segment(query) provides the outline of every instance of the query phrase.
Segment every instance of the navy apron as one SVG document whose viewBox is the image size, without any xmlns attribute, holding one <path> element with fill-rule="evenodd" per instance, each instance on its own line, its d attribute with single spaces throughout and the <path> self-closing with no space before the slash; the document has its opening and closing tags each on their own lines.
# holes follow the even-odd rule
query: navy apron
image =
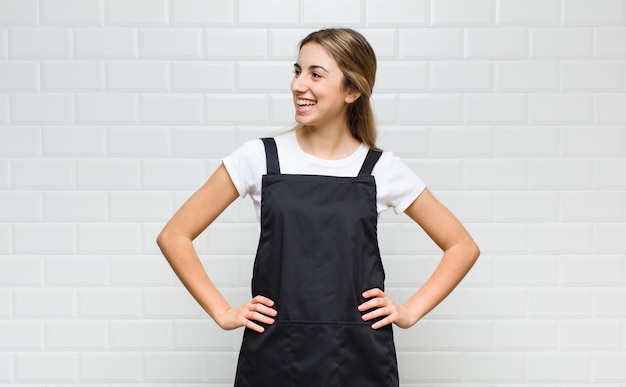
<svg viewBox="0 0 626 387">
<path fill-rule="evenodd" d="M 370 150 L 357 177 L 342 177 L 311 175 L 281 174 L 276 145 L 273 138 L 264 138 L 268 173 L 262 177 L 261 232 L 252 278 L 252 296 L 263 295 L 275 301 L 274 307 L 278 312 L 274 324 L 265 326 L 264 334 L 246 328 L 239 356 L 235 387 L 394 387 L 398 386 L 397 363 L 391 325 L 375 330 L 371 328 L 372 321 L 364 322 L 358 306 L 365 301 L 361 294 L 367 289 L 376 288 L 384 289 L 384 275 L 377 238 L 376 184 L 371 172 L 382 152 Z"/>
</svg>

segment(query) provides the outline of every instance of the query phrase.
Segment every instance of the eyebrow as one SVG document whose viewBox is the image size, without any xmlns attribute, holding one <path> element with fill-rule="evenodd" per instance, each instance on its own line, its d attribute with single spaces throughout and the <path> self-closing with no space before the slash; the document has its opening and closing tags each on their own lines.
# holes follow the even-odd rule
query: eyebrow
<svg viewBox="0 0 626 387">
<path fill-rule="evenodd" d="M 307 68 L 310 70 L 313 70 L 320 69 L 327 73 L 329 73 L 329 71 L 322 66 L 320 65 L 311 65 Z M 299 69 L 303 68 L 297 63 L 294 63 L 294 67 L 301 68 Z"/>
</svg>

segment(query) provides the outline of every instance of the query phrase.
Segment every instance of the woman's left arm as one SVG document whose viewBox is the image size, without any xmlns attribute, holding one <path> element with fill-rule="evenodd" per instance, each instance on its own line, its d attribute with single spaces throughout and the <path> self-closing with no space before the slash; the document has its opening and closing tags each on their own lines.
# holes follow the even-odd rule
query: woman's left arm
<svg viewBox="0 0 626 387">
<path fill-rule="evenodd" d="M 363 312 L 372 310 L 362 316 L 365 321 L 385 317 L 371 326 L 375 329 L 394 323 L 400 327 L 405 328 L 411 327 L 446 298 L 466 275 L 477 259 L 480 253 L 479 248 L 467 231 L 455 216 L 427 190 L 426 188 L 404 212 L 422 228 L 427 234 L 443 251 L 443 255 L 437 267 L 429 278 L 417 292 L 403 305 L 398 305 L 387 295 L 379 289 L 370 289 L 363 293 L 363 297 L 369 300 L 359 306 L 359 310 Z"/>
</svg>

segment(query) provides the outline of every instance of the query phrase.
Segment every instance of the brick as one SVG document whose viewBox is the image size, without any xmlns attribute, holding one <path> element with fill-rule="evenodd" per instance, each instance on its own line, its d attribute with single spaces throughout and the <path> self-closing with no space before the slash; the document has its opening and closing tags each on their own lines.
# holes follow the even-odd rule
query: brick
<svg viewBox="0 0 626 387">
<path fill-rule="evenodd" d="M 42 288 L 40 289 L 18 289 L 14 290 L 14 299 L 13 316 L 19 318 L 44 318 L 48 319 L 63 318 L 71 318 L 75 316 L 76 300 L 76 295 L 74 289 L 58 289 Z"/>
<path fill-rule="evenodd" d="M 145 160 L 142 166 L 142 187 L 147 188 L 176 189 L 175 190 L 185 189 L 194 190 L 199 188 L 205 181 L 208 176 L 206 175 L 204 165 L 201 160 Z"/>
<path fill-rule="evenodd" d="M 78 122 L 82 124 L 86 123 L 95 124 L 101 123 L 114 124 L 137 123 L 139 114 L 139 99 L 137 95 L 131 94 L 107 93 L 96 93 L 92 94 L 78 94 L 76 97 L 76 118 Z"/>
<path fill-rule="evenodd" d="M 98 58 L 115 59 L 136 58 L 138 55 L 138 33 L 136 29 L 132 28 L 78 28 L 74 30 L 75 50 L 76 58 Z"/>
<path fill-rule="evenodd" d="M 544 25 L 559 26 L 561 17 L 561 8 L 559 0 L 499 0 L 497 4 L 498 13 L 497 14 L 497 25 L 517 25 L 530 26 Z"/>
<path fill-rule="evenodd" d="M 143 316 L 150 318 L 174 318 L 178 319 L 185 318 L 202 318 L 206 316 L 206 312 L 201 307 L 185 289 L 181 287 L 175 288 L 143 289 Z"/>
<path fill-rule="evenodd" d="M 493 194 L 489 192 L 474 192 L 470 191 L 460 192 L 448 191 L 450 192 L 440 191 L 435 194 L 443 204 L 454 213 L 456 217 L 460 219 L 464 222 L 488 222 L 494 219 L 493 200 Z M 393 220 L 398 221 L 398 219 Z"/>
<path fill-rule="evenodd" d="M 470 189 L 486 189 L 491 188 L 496 189 L 522 189 L 527 187 L 527 177 L 528 169 L 525 161 L 517 159 L 502 159 L 498 160 L 492 159 L 478 159 L 474 160 L 466 160 L 464 163 L 464 172 L 465 186 Z"/>
<path fill-rule="evenodd" d="M 626 290 L 622 287 L 618 287 L 616 288 L 597 288 L 593 290 L 592 298 L 593 304 L 593 314 L 595 318 L 606 318 L 610 319 L 626 317 L 626 304 L 622 301 L 626 295 Z"/>
<path fill-rule="evenodd" d="M 253 0 L 240 0 L 238 3 L 238 23 L 242 25 L 252 24 L 265 25 L 269 24 L 274 25 L 297 25 L 299 18 L 299 10 L 298 3 L 290 0 L 267 0 L 260 2 Z"/>
<path fill-rule="evenodd" d="M 310 29 L 300 28 L 277 28 L 269 30 L 269 50 L 271 58 L 279 58 L 293 61 L 298 57 L 299 42 L 312 31 Z"/>
<path fill-rule="evenodd" d="M 185 124 L 202 124 L 204 119 L 204 99 L 202 95 L 177 94 L 148 94 L 142 96 L 141 101 L 142 108 L 141 113 L 141 118 L 142 122 L 153 123 Z"/>
<path fill-rule="evenodd" d="M 137 382 L 141 381 L 142 355 L 138 353 L 123 353 L 109 352 L 107 353 L 82 353 L 79 357 L 79 379 L 83 381 L 116 381 Z"/>
<path fill-rule="evenodd" d="M 13 59 L 60 59 L 71 58 L 73 50 L 72 45 L 72 30 L 64 28 L 21 28 L 11 30 L 8 36 L 9 50 L 9 56 Z"/>
<path fill-rule="evenodd" d="M 510 59 L 524 59 L 528 57 L 528 33 L 527 29 L 513 28 L 475 28 L 465 30 L 465 58 L 480 58 L 491 59 L 495 58 Z"/>
<path fill-rule="evenodd" d="M 174 0 L 170 2 L 170 20 L 172 25 L 197 25 L 201 26 L 212 25 L 232 25 L 234 21 L 234 0 L 224 0 L 211 2 L 207 2 L 202 0 Z"/>
<path fill-rule="evenodd" d="M 135 351 L 144 350 L 142 351 L 150 350 L 151 351 L 160 349 L 165 350 L 172 348 L 173 338 L 173 323 L 170 321 L 144 321 L 139 320 L 135 321 L 114 321 L 109 323 L 110 348 L 114 350 L 131 350 Z"/>
<path fill-rule="evenodd" d="M 470 62 L 452 61 L 432 61 L 429 67 L 429 82 L 430 90 L 435 91 L 489 91 L 493 90 L 493 66 L 491 62 L 474 61 Z"/>
<path fill-rule="evenodd" d="M 0 380 L 5 381 L 9 381 L 13 380 L 14 360 L 12 353 L 7 352 L 7 353 L 0 354 Z"/>
<path fill-rule="evenodd" d="M 289 86 L 293 78 L 293 71 L 292 64 L 286 61 L 280 62 L 265 62 L 245 61 L 247 62 L 238 63 L 236 67 L 237 81 L 237 90 L 248 91 L 262 91 L 269 92 L 273 91 L 282 92 L 289 90 Z"/>
<path fill-rule="evenodd" d="M 0 62 L 0 90 L 7 91 L 38 91 L 40 79 L 39 74 L 39 64 L 34 61 L 8 61 L 6 62 Z"/>
<path fill-rule="evenodd" d="M 235 65 L 231 62 L 218 62 L 214 63 L 206 62 L 192 62 L 178 61 L 171 64 L 172 73 L 171 84 L 172 91 L 196 91 L 205 92 L 228 91 L 233 91 L 235 87 Z"/>
<path fill-rule="evenodd" d="M 44 208 L 43 214 L 46 221 L 61 222 L 92 221 L 102 221 L 106 220 L 107 202 L 106 193 L 102 192 L 47 192 L 43 198 Z"/>
<path fill-rule="evenodd" d="M 521 254 L 526 252 L 527 248 L 527 227 L 520 224 L 475 224 L 470 228 L 470 233 L 482 250 L 504 254 Z"/>
<path fill-rule="evenodd" d="M 536 28 L 530 30 L 530 44 L 531 50 L 530 55 L 532 59 L 551 58 L 557 58 L 561 60 L 569 58 L 590 58 L 593 53 L 593 30 L 585 28 Z"/>
<path fill-rule="evenodd" d="M 14 355 L 15 369 L 15 381 L 20 383 L 29 382 L 43 382 L 47 383 L 54 382 L 73 382 L 78 369 L 76 355 L 71 353 L 34 353 L 19 353 Z"/>
<path fill-rule="evenodd" d="M 7 157 L 11 156 L 15 157 L 32 156 L 36 157 L 41 155 L 41 131 L 39 127 L 27 127 L 22 126 L 18 127 L 0 127 L 0 157 Z"/>
<path fill-rule="evenodd" d="M 73 62 L 53 61 L 55 62 L 44 62 L 42 65 L 42 91 L 62 91 L 66 90 L 85 91 L 104 91 L 104 64 L 101 62 L 89 62 L 87 61 Z"/>
<path fill-rule="evenodd" d="M 77 247 L 79 253 L 94 253 L 98 254 L 127 253 L 135 253 L 139 252 L 139 236 L 140 234 L 138 226 L 133 224 L 120 224 L 108 223 L 106 224 L 81 224 L 78 226 Z"/>
<path fill-rule="evenodd" d="M 435 26 L 462 25 L 493 25 L 494 21 L 494 5 L 492 1 L 488 0 L 477 0 L 470 3 L 462 0 L 431 0 L 431 24 Z"/>
<path fill-rule="evenodd" d="M 140 57 L 145 58 L 190 59 L 198 59 L 202 58 L 203 49 L 202 44 L 202 30 L 193 28 L 159 29 L 142 29 L 140 32 Z"/>
<path fill-rule="evenodd" d="M 623 189 L 626 185 L 626 163 L 623 158 L 599 158 L 595 160 L 593 167 L 593 177 L 594 187 L 609 189 Z"/>
<path fill-rule="evenodd" d="M 425 28 L 423 29 L 401 29 L 398 33 L 399 54 L 400 58 L 449 59 L 458 58 L 462 58 L 464 49 L 463 36 L 463 30 L 459 29 L 448 28 L 434 29 Z"/>
<path fill-rule="evenodd" d="M 149 353 L 144 355 L 143 360 L 144 378 L 148 381 L 165 381 L 167 380 L 179 382 L 201 382 L 205 381 L 206 367 L 206 359 L 204 353 Z"/>
<path fill-rule="evenodd" d="M 501 320 L 495 322 L 493 328 L 494 341 L 496 350 L 531 350 L 535 351 L 540 350 L 556 350 L 558 326 L 556 321 L 544 320 L 515 320 L 509 321 Z"/>
<path fill-rule="evenodd" d="M 545 255 L 535 255 L 531 256 L 523 255 L 521 256 L 506 256 L 495 261 L 495 271 L 496 284 L 499 286 L 556 286 L 559 282 L 559 262 L 557 256 Z"/>
<path fill-rule="evenodd" d="M 11 228 L 10 224 L 0 224 L 0 253 L 5 254 L 9 254 L 12 248 L 11 243 L 12 236 Z M 3 303 L 1 301 L 2 295 L 0 291 L 0 317 L 3 313 L 1 304 Z"/>
<path fill-rule="evenodd" d="M 594 353 L 590 361 L 594 374 L 594 380 L 601 381 L 608 381 L 618 383 L 626 379 L 626 369 L 622 366 L 626 360 L 626 357 L 623 352 L 617 351 L 619 352 L 598 352 Z"/>
<path fill-rule="evenodd" d="M 568 124 L 585 123 L 590 123 L 593 119 L 593 97 L 588 94 L 533 94 L 529 96 L 529 116 L 531 123 L 535 124 L 550 123 Z"/>
<path fill-rule="evenodd" d="M 43 127 L 42 134 L 43 156 L 65 156 L 70 157 L 93 156 L 104 156 L 106 152 L 106 133 L 104 127 L 94 126 L 57 126 Z"/>
<path fill-rule="evenodd" d="M 415 95 L 407 94 L 399 96 L 398 107 L 399 122 L 405 124 L 415 123 L 430 124 L 453 124 L 462 122 L 462 101 L 460 95 L 432 95 L 427 94 Z"/>
<path fill-rule="evenodd" d="M 538 381 L 549 382 L 561 382 L 585 380 L 589 380 L 591 370 L 587 353 L 573 353 L 550 352 L 546 353 L 537 353 L 529 354 L 527 360 L 527 380 L 534 382 Z"/>
<path fill-rule="evenodd" d="M 460 189 L 463 185 L 463 172 L 461 163 L 457 160 L 430 160 L 426 162 L 414 163 L 407 160 L 406 163 L 412 170 L 418 174 L 431 190 L 456 189 Z"/>
<path fill-rule="evenodd" d="M 338 3 L 331 0 L 320 0 L 315 3 L 302 3 L 300 7 L 301 17 L 301 23 L 306 24 L 312 24 L 316 26 L 333 24 L 352 25 L 360 24 L 362 22 L 361 15 L 361 2 L 357 0 L 348 0 Z M 331 8 L 334 12 L 328 12 Z"/>
<path fill-rule="evenodd" d="M 11 99 L 12 107 L 12 122 L 19 124 L 57 124 L 72 123 L 74 120 L 74 98 L 72 94 L 58 93 L 34 94 L 25 93 L 23 94 L 14 94 Z"/>
<path fill-rule="evenodd" d="M 529 304 L 529 316 L 536 318 L 557 318 L 564 319 L 587 318 L 591 316 L 592 299 L 590 290 L 582 288 L 569 289 L 563 288 L 558 289 L 531 289 L 528 296 Z"/>
<path fill-rule="evenodd" d="M 0 284 L 3 286 L 23 287 L 30 286 L 39 286 L 43 285 L 43 262 L 41 257 L 19 256 L 12 257 L 10 256 L 0 256 Z"/>
<path fill-rule="evenodd" d="M 493 143 L 493 134 L 491 128 L 485 127 L 449 127 L 443 126 L 441 127 L 431 128 L 429 135 L 429 144 L 430 154 L 438 156 L 449 157 L 457 157 L 462 156 L 466 157 L 479 156 L 487 156 L 491 154 Z"/>
<path fill-rule="evenodd" d="M 591 160 L 585 159 L 538 159 L 529 161 L 529 187 L 536 189 L 564 189 L 568 188 L 575 189 L 587 189 L 592 187 L 592 165 Z"/>
<path fill-rule="evenodd" d="M 170 152 L 170 127 L 156 127 L 118 126 L 109 128 L 108 134 L 109 142 L 109 154 L 115 156 L 126 156 L 130 157 L 139 156 L 167 156 Z"/>
<path fill-rule="evenodd" d="M 515 222 L 554 222 L 559 220 L 559 196 L 557 192 L 496 192 L 494 202 L 496 219 L 500 221 Z"/>
<path fill-rule="evenodd" d="M 626 105 L 626 95 L 621 93 L 612 93 L 602 94 L 604 93 L 594 95 L 595 119 L 596 122 L 604 124 L 621 124 L 626 121 L 626 109 L 622 108 Z"/>
<path fill-rule="evenodd" d="M 366 39 L 367 39 L 374 50 L 378 60 L 384 59 L 397 60 L 398 58 L 398 31 L 394 28 L 391 27 L 387 28 L 364 29 L 360 31 Z M 369 2 L 365 3 L 369 5 Z"/>
<path fill-rule="evenodd" d="M 108 319 L 117 318 L 138 318 L 141 314 L 141 297 L 140 290 L 136 289 L 113 289 L 109 288 L 91 289 L 87 289 L 83 288 L 78 291 L 78 314 L 80 317 Z"/>
<path fill-rule="evenodd" d="M 169 89 L 169 67 L 167 63 L 147 61 L 115 61 L 107 64 L 107 89 L 114 91 L 165 91 Z"/>
<path fill-rule="evenodd" d="M 435 381 L 452 383 L 462 381 L 461 367 L 463 361 L 462 354 L 453 352 L 436 353 L 424 352 L 407 352 L 399 354 L 398 358 L 399 368 L 403 370 L 403 379 L 409 382 L 431 382 Z"/>
<path fill-rule="evenodd" d="M 472 94 L 464 96 L 464 105 L 465 121 L 471 123 L 476 123 L 480 124 L 489 123 L 516 124 L 523 124 L 527 122 L 527 96 L 523 94 L 502 94 L 498 95 L 490 94 Z"/>
<path fill-rule="evenodd" d="M 566 286 L 593 286 L 597 287 L 622 286 L 624 283 L 624 258 L 619 256 L 577 256 L 566 256 L 561 258 L 561 272 L 562 284 Z"/>
<path fill-rule="evenodd" d="M 410 1 L 412 0 L 395 0 L 391 1 L 377 0 L 365 2 L 365 21 L 368 26 L 391 25 L 389 26 L 406 25 L 414 26 L 419 25 L 426 25 L 429 19 L 428 10 L 428 2 L 424 0 Z"/>
<path fill-rule="evenodd" d="M 491 348 L 492 323 L 484 321 L 455 321 L 435 320 L 430 323 L 428 327 L 428 339 L 430 349 L 435 351 L 448 350 L 454 350 L 461 347 L 467 350 L 487 350 Z"/>
<path fill-rule="evenodd" d="M 294 114 L 293 99 L 292 95 L 271 95 L 269 100 L 270 108 L 269 122 L 273 125 L 281 125 L 285 127 L 293 125 L 294 121 Z M 378 123 L 383 122 L 377 114 Z"/>
<path fill-rule="evenodd" d="M 209 347 L 215 350 L 230 351 L 235 351 L 239 349 L 241 341 L 241 332 L 233 331 L 225 331 L 216 324 L 211 321 L 205 320 L 174 320 L 174 348 L 178 350 L 204 350 Z"/>
<path fill-rule="evenodd" d="M 262 95 L 239 94 L 237 95 L 210 95 L 206 98 L 207 108 L 207 120 L 209 124 L 219 124 L 232 123 L 233 117 L 237 117 L 237 121 L 242 125 L 249 124 L 257 124 L 266 123 L 268 119 L 269 102 L 266 96 Z"/>
<path fill-rule="evenodd" d="M 529 226 L 528 233 L 528 241 L 529 251 L 533 253 L 548 253 L 546 254 L 560 253 L 583 254 L 592 252 L 593 243 L 591 226 L 586 224 L 555 224 L 533 224 Z"/>
<path fill-rule="evenodd" d="M 41 25 L 64 25 L 71 24 L 72 26 L 81 25 L 102 25 L 103 17 L 99 0 L 43 0 L 40 5 L 41 21 Z"/>
<path fill-rule="evenodd" d="M 69 286 L 73 285 L 80 286 L 103 286 L 107 284 L 108 280 L 109 263 L 107 257 L 97 256 L 53 256 L 45 258 L 45 277 L 47 286 Z"/>
<path fill-rule="evenodd" d="M 599 92 L 624 91 L 625 78 L 624 71 L 624 63 L 620 61 L 563 61 L 561 64 L 561 69 L 562 91 L 588 91 Z"/>
<path fill-rule="evenodd" d="M 615 126 L 601 126 L 587 127 L 569 126 L 571 127 L 562 128 L 561 132 L 562 154 L 565 156 L 587 156 L 591 157 L 599 155 L 603 157 L 618 157 L 624 154 L 625 150 L 624 145 L 624 140 L 626 133 L 623 127 Z"/>
<path fill-rule="evenodd" d="M 72 350 L 102 350 L 107 349 L 107 325 L 105 321 L 85 321 L 63 320 L 57 321 L 47 321 L 45 326 L 46 338 L 46 349 L 55 351 Z"/>
<path fill-rule="evenodd" d="M 401 62 L 391 61 L 385 61 L 379 63 L 376 76 L 376 90 L 384 92 L 403 91 L 409 91 L 413 92 L 426 91 L 427 87 L 427 66 L 425 62 L 419 62 L 405 61 Z"/>
<path fill-rule="evenodd" d="M 92 189 L 96 188 L 117 189 L 123 189 L 138 188 L 140 185 L 140 165 L 138 160 L 126 159 L 85 159 L 77 161 L 77 187 Z"/>
<path fill-rule="evenodd" d="M 5 351 L 12 350 L 20 351 L 33 350 L 42 350 L 44 342 L 44 326 L 42 321 L 21 321 L 0 321 L 0 345 Z"/>
<path fill-rule="evenodd" d="M 106 24 L 111 25 L 165 25 L 168 21 L 167 11 L 168 7 L 166 0 L 108 0 L 105 4 L 106 20 Z"/>
<path fill-rule="evenodd" d="M 555 157 L 560 154 L 560 131 L 558 126 L 500 126 L 495 128 L 495 154 L 500 157 L 533 157 L 550 156 Z"/>
<path fill-rule="evenodd" d="M 9 122 L 9 98 L 8 94 L 2 95 L 4 94 L 0 94 L 0 124 L 5 124 Z"/>
<path fill-rule="evenodd" d="M 31 189 L 53 189 L 72 188 L 74 184 L 74 161 L 65 159 L 20 159 L 13 162 L 13 184 L 14 188 Z"/>
<path fill-rule="evenodd" d="M 148 221 L 157 222 L 166 222 L 171 215 L 171 195 L 166 192 L 125 192 L 113 192 L 109 194 L 109 220 L 119 222 L 144 222 Z"/>
<path fill-rule="evenodd" d="M 74 226 L 70 224 L 39 224 L 33 223 L 31 224 L 18 224 L 13 226 L 13 251 L 17 253 L 35 254 L 39 253 L 48 254 L 58 254 L 73 253 L 75 248 L 75 233 Z M 37 240 L 37 244 L 32 242 Z"/>
<path fill-rule="evenodd" d="M 597 58 L 626 58 L 626 33 L 626 28 L 622 27 L 607 27 L 605 28 L 595 28 L 594 40 L 595 56 Z"/>
<path fill-rule="evenodd" d="M 493 382 L 498 381 L 504 383 L 508 381 L 514 382 L 519 381 L 524 379 L 526 372 L 526 356 L 521 353 L 490 353 L 472 353 L 467 356 L 464 363 L 466 367 L 466 380 L 477 382 Z"/>
<path fill-rule="evenodd" d="M 6 59 L 8 56 L 8 36 L 7 29 L 0 28 L 0 58 Z"/>
<path fill-rule="evenodd" d="M 495 87 L 496 91 L 505 92 L 509 91 L 516 92 L 526 91 L 535 92 L 540 92 L 551 91 L 556 92 L 560 90 L 560 71 L 559 62 L 547 60 L 545 61 L 498 61 L 495 65 Z"/>
<path fill-rule="evenodd" d="M 28 25 L 36 25 L 38 22 L 38 9 L 36 0 L 2 0 L 0 3 L 0 25 L 6 26 L 9 25 L 19 26 Z"/>
<path fill-rule="evenodd" d="M 563 0 L 563 24 L 567 26 L 572 25 L 589 25 L 593 26 L 602 25 L 623 25 L 626 21 L 626 4 L 621 0 Z"/>
<path fill-rule="evenodd" d="M 205 30 L 204 37 L 204 48 L 205 58 L 234 58 L 241 59 L 266 58 L 268 53 L 268 35 L 267 30 L 255 28 L 237 29 L 231 29 L 213 28 Z"/>
<path fill-rule="evenodd" d="M 385 126 L 378 127 L 378 135 L 377 144 L 383 149 L 388 150 L 392 150 L 395 155 L 402 157 L 416 157 L 419 155 L 426 154 L 428 150 L 428 142 L 429 130 L 424 127 Z"/>
<path fill-rule="evenodd" d="M 626 226 L 622 223 L 608 223 L 604 224 L 600 223 L 594 225 L 593 233 L 594 235 L 594 251 L 601 253 L 622 253 L 626 247 L 626 239 L 623 238 L 624 232 L 626 232 Z"/>
<path fill-rule="evenodd" d="M 208 241 L 209 251 L 211 254 L 222 253 L 228 254 L 235 253 L 250 253 L 255 251 L 258 241 L 258 230 L 256 224 L 252 223 L 250 224 L 213 224 L 211 232 L 208 236 Z"/>
<path fill-rule="evenodd" d="M 43 206 L 42 194 L 39 192 L 15 191 L 0 191 L 0 221 L 5 222 L 33 222 L 42 220 Z"/>
<path fill-rule="evenodd" d="M 174 127 L 172 134 L 172 155 L 190 157 L 188 156 L 205 157 L 211 156 L 216 157 L 222 157 L 229 152 L 235 149 L 237 145 L 237 132 L 232 127 L 191 127 L 186 126 L 182 127 Z"/>
<path fill-rule="evenodd" d="M 162 256 L 116 256 L 111 257 L 110 272 L 110 281 L 112 285 L 119 286 L 167 286 L 172 284 L 173 276 L 173 271 Z M 153 240 L 157 237 L 154 236 Z"/>
</svg>

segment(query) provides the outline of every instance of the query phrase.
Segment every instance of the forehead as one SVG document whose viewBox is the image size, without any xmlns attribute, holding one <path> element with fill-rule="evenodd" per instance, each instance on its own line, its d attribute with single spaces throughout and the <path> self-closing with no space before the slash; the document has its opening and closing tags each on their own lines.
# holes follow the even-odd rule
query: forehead
<svg viewBox="0 0 626 387">
<path fill-rule="evenodd" d="M 300 50 L 298 55 L 297 64 L 303 67 L 308 67 L 313 65 L 322 66 L 327 69 L 337 69 L 338 67 L 337 63 L 327 50 L 319 44 L 311 42 L 304 45 Z"/>
</svg>

